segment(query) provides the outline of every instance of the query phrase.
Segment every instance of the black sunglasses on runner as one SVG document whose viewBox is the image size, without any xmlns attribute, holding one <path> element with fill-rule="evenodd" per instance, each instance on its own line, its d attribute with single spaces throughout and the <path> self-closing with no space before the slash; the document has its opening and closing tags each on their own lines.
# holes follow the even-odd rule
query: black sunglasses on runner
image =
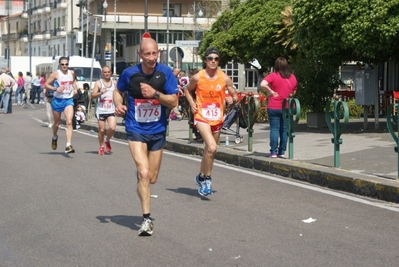
<svg viewBox="0 0 399 267">
<path fill-rule="evenodd" d="M 206 59 L 211 61 L 216 60 L 214 61 L 218 62 L 220 58 L 218 57 L 207 57 Z"/>
</svg>

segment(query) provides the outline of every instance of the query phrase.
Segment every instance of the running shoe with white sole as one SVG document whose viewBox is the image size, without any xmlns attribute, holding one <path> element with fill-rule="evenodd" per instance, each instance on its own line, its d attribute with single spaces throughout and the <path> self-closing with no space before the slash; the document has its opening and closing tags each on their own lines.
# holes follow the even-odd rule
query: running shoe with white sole
<svg viewBox="0 0 399 267">
<path fill-rule="evenodd" d="M 206 180 L 202 181 L 199 180 L 200 176 L 200 174 L 199 174 L 195 177 L 195 181 L 198 186 L 199 186 L 198 193 L 202 196 L 206 196 L 209 194 L 206 192 L 210 191 L 205 188 L 207 188 L 207 184 Z"/>
<path fill-rule="evenodd" d="M 204 192 L 206 192 L 209 196 L 209 194 L 213 194 L 212 185 L 212 178 L 209 176 L 208 175 L 205 179 L 205 188 Z"/>
<path fill-rule="evenodd" d="M 67 154 L 71 153 L 75 153 L 75 151 L 72 146 L 73 145 L 70 145 L 65 148 L 65 153 L 69 153 Z"/>
<path fill-rule="evenodd" d="M 141 236 L 151 236 L 153 234 L 153 230 L 154 224 L 153 226 L 152 219 L 150 218 L 144 218 L 142 223 L 141 226 L 141 227 L 138 231 L 138 235 Z"/>
</svg>

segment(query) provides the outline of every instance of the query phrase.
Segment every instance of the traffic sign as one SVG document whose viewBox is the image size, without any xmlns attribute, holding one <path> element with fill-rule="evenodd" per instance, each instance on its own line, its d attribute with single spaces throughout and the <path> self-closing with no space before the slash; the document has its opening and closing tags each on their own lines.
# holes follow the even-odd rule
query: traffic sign
<svg viewBox="0 0 399 267">
<path fill-rule="evenodd" d="M 175 44 L 177 45 L 175 46 L 184 47 L 199 47 L 200 40 L 176 40 Z"/>
<path fill-rule="evenodd" d="M 100 16 L 91 16 L 89 20 L 89 34 L 96 35 L 101 35 L 102 29 L 102 17 Z"/>
<path fill-rule="evenodd" d="M 171 49 L 169 55 L 172 60 L 172 61 L 176 62 L 177 61 L 181 61 L 183 59 L 184 55 L 184 54 L 183 50 L 179 47 L 175 47 Z"/>
</svg>

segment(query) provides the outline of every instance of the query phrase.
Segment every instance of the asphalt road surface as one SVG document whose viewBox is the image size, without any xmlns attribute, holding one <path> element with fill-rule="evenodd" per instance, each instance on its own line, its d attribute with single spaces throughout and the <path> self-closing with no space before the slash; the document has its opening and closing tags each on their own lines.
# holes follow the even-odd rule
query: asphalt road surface
<svg viewBox="0 0 399 267">
<path fill-rule="evenodd" d="M 194 178 L 199 170 L 199 157 L 177 154 L 165 151 L 158 183 L 152 187 L 152 216 L 154 220 L 154 234 L 150 237 L 137 237 L 142 215 L 136 191 L 135 167 L 125 141 L 115 139 L 112 143 L 113 153 L 99 157 L 97 135 L 82 131 L 74 132 L 73 143 L 76 153 L 68 155 L 64 153 L 65 131 L 60 129 L 57 151 L 51 150 L 51 130 L 40 121 L 45 120 L 44 112 L 38 104 L 36 110 L 14 108 L 13 114 L 7 115 L 0 114 L 0 266 L 202 266 L 398 266 L 399 254 L 397 247 L 399 240 L 399 205 L 359 197 L 268 174 L 247 170 L 217 162 L 213 171 L 213 186 L 215 193 L 207 197 L 198 196 Z"/>
</svg>

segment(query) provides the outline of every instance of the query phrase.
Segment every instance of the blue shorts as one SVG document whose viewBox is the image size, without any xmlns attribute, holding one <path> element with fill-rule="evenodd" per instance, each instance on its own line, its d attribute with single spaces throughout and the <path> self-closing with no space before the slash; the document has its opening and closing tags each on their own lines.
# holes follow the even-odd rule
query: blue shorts
<svg viewBox="0 0 399 267">
<path fill-rule="evenodd" d="M 134 133 L 126 131 L 126 136 L 129 141 L 135 141 L 142 142 L 147 144 L 147 149 L 150 151 L 155 151 L 159 150 L 163 148 L 166 142 L 166 133 L 164 132 L 156 134 L 144 134 Z"/>
<path fill-rule="evenodd" d="M 59 112 L 63 112 L 67 106 L 72 106 L 74 105 L 73 98 L 59 98 L 53 97 L 52 101 L 51 102 L 51 106 L 54 111 Z"/>
</svg>

